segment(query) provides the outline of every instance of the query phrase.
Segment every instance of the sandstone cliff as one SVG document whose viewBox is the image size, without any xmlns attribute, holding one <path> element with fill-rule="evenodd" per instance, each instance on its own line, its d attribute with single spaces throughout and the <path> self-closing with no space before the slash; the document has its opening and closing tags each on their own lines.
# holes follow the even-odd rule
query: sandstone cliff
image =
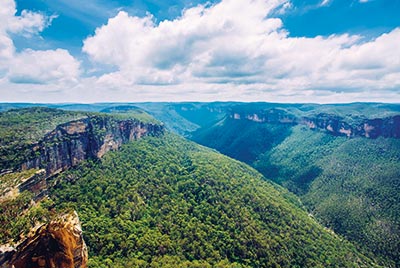
<svg viewBox="0 0 400 268">
<path fill-rule="evenodd" d="M 107 152 L 111 150 L 116 150 L 123 144 L 140 138 L 149 135 L 153 136 L 163 134 L 164 128 L 161 124 L 145 123 L 133 119 L 125 120 L 117 120 L 111 117 L 96 117 L 96 116 L 73 121 L 57 126 L 56 129 L 45 135 L 43 139 L 32 147 L 31 154 L 21 166 L 22 170 L 33 169 L 43 169 L 43 171 L 36 174 L 18 186 L 20 192 L 28 190 L 34 194 L 34 199 L 38 200 L 46 194 L 49 178 L 54 175 L 78 164 L 84 160 L 89 159 L 101 158 Z"/>
<path fill-rule="evenodd" d="M 21 168 L 24 170 L 34 168 L 45 169 L 48 176 L 67 169 L 78 164 L 85 159 L 94 158 L 100 158 L 108 151 L 117 149 L 123 144 L 129 141 L 135 140 L 147 135 L 158 135 L 163 132 L 163 126 L 157 124 L 145 123 L 135 120 L 116 120 L 110 117 L 91 117 L 73 121 L 57 126 L 56 129 L 46 135 L 40 142 L 33 146 L 31 154 Z"/>
<path fill-rule="evenodd" d="M 87 267 L 88 254 L 86 246 L 82 236 L 82 232 L 77 213 L 62 215 L 58 220 L 54 220 L 47 224 L 41 225 L 33 229 L 26 239 L 19 243 L 15 248 L 11 247 L 3 247 L 0 251 L 0 267 L 5 268 L 24 268 L 28 267 L 49 268 L 83 268 Z"/>
<path fill-rule="evenodd" d="M 254 112 L 237 112 L 233 111 L 229 114 L 229 118 L 237 120 L 248 120 L 260 123 L 267 123 L 301 125 L 307 126 L 309 129 L 323 130 L 333 135 L 339 136 L 356 137 L 376 138 L 380 137 L 391 138 L 400 138 L 400 115 L 398 115 L 382 118 L 366 119 L 368 118 L 361 119 L 356 123 L 352 123 L 348 122 L 343 118 L 339 116 L 321 113 L 313 116 L 303 116 L 297 117 L 280 109 L 271 109 L 267 110 Z"/>
</svg>

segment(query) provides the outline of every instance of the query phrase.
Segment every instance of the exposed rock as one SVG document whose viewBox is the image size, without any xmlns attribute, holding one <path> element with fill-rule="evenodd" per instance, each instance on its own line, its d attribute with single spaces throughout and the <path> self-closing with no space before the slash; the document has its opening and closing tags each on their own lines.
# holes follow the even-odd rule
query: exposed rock
<svg viewBox="0 0 400 268">
<path fill-rule="evenodd" d="M 311 129 L 316 129 L 323 130 L 333 135 L 339 136 L 356 137 L 376 138 L 380 137 L 391 138 L 400 138 L 400 115 L 383 118 L 369 119 L 363 119 L 359 124 L 349 124 L 344 118 L 334 115 L 320 113 L 314 116 L 302 117 L 297 117 L 288 113 L 284 110 L 274 108 L 274 109 L 252 112 L 240 113 L 236 111 L 232 111 L 229 117 L 235 120 L 248 120 L 260 123 L 289 124 L 295 125 L 297 124 L 304 125 Z"/>
<path fill-rule="evenodd" d="M 233 112 L 229 117 L 234 119 L 239 120 L 244 118 L 251 121 L 262 123 L 277 123 L 292 124 L 296 122 L 296 118 L 292 115 L 283 110 L 274 108 L 269 110 L 254 112 L 255 113 L 242 114 L 244 113 Z"/>
<path fill-rule="evenodd" d="M 376 138 L 380 137 L 391 138 L 400 138 L 400 115 L 393 116 L 384 118 L 368 119 L 363 119 L 360 123 L 353 125 L 346 123 L 344 119 L 340 117 L 327 114 L 319 114 L 314 117 L 305 117 L 300 119 L 298 123 L 308 126 L 311 128 L 316 128 L 325 130 L 336 136 L 344 135 L 348 137 L 357 137 Z"/>
<path fill-rule="evenodd" d="M 44 169 L 40 169 L 42 170 L 37 171 L 34 175 L 26 179 L 25 181 L 21 182 L 18 186 L 18 192 L 22 192 L 27 190 L 33 193 L 34 193 L 35 200 L 42 198 L 45 194 L 47 189 L 47 185 L 46 180 L 47 179 L 46 172 Z"/>
<path fill-rule="evenodd" d="M 345 135 L 349 137 L 354 136 L 354 132 L 352 127 L 340 117 L 332 115 L 326 114 L 319 114 L 312 117 L 303 117 L 297 120 L 297 123 L 303 125 L 307 126 L 312 129 L 324 130 L 331 134 L 336 136 Z"/>
<path fill-rule="evenodd" d="M 111 117 L 91 117 L 73 121 L 57 126 L 56 129 L 49 133 L 39 142 L 32 146 L 31 156 L 22 164 L 21 169 L 24 170 L 35 168 L 44 170 L 33 176 L 18 186 L 20 192 L 28 190 L 35 194 L 34 199 L 37 200 L 46 195 L 49 182 L 55 175 L 69 168 L 77 165 L 84 160 L 100 158 L 107 152 L 111 150 L 117 150 L 121 145 L 130 141 L 136 140 L 148 135 L 154 136 L 162 134 L 164 130 L 163 125 L 149 123 L 145 123 L 135 120 L 116 120 Z"/>
<path fill-rule="evenodd" d="M 74 166 L 86 159 L 93 158 L 100 158 L 108 151 L 117 149 L 123 144 L 129 141 L 135 140 L 147 135 L 157 135 L 163 132 L 163 126 L 158 124 L 144 123 L 134 120 L 124 120 L 118 121 L 108 117 L 91 117 L 70 122 L 57 126 L 56 129 L 49 133 L 37 144 L 32 147 L 32 154 L 22 165 L 22 169 L 41 168 L 46 169 L 46 175 L 49 176 Z"/>
<path fill-rule="evenodd" d="M 31 231 L 27 238 L 14 248 L 8 247 L 3 247 L 0 251 L 0 267 L 5 268 L 24 268 L 29 267 L 58 268 L 83 268 L 87 267 L 88 254 L 86 246 L 82 236 L 82 232 L 78 216 L 76 213 L 64 215 L 57 220 L 44 225 L 41 225 Z"/>
</svg>

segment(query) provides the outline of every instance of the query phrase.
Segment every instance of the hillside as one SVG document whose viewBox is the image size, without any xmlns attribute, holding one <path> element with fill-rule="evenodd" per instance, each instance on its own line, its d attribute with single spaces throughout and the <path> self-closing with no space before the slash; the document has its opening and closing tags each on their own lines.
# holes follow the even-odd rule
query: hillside
<svg viewBox="0 0 400 268">
<path fill-rule="evenodd" d="M 162 137 L 144 139 L 123 146 L 121 150 L 107 154 L 100 162 L 89 162 L 60 176 L 74 181 L 61 183 L 50 194 L 59 208 L 75 209 L 81 217 L 85 237 L 91 256 L 90 263 L 92 267 L 100 267 L 107 262 L 113 267 L 166 267 L 166 262 L 171 267 L 344 267 L 374 266 L 368 259 L 360 255 L 352 245 L 323 228 L 287 197 L 291 196 L 282 189 L 265 181 L 259 173 L 243 164 L 170 134 L 166 134 Z"/>
<path fill-rule="evenodd" d="M 87 255 L 86 247 L 83 242 L 79 219 L 73 211 L 54 210 L 55 203 L 48 196 L 49 191 L 58 183 L 56 176 L 61 173 L 80 164 L 85 160 L 97 160 L 109 151 L 116 150 L 123 144 L 150 135 L 156 136 L 163 133 L 164 126 L 143 112 L 129 112 L 110 115 L 97 113 L 67 112 L 54 109 L 36 107 L 18 110 L 11 110 L 0 114 L 2 129 L 0 137 L 2 152 L 7 152 L 1 156 L 2 162 L 0 177 L 0 245 L 0 267 L 11 268 L 36 267 L 35 262 L 41 263 L 40 268 L 46 263 L 52 267 L 87 267 L 85 266 L 73 266 L 86 263 Z"/>
<path fill-rule="evenodd" d="M 162 126 L 151 122 L 142 122 L 128 114 L 87 114 L 82 118 L 67 118 L 45 134 L 39 119 L 43 117 L 47 119 L 46 125 L 56 124 L 50 115 L 64 112 L 39 108 L 18 111 L 13 110 L 5 115 L 9 118 L 22 112 L 26 119 L 21 126 L 17 119 L 8 130 L 22 130 L 31 122 L 38 122 L 35 139 L 25 138 L 30 132 L 14 131 L 16 140 L 25 140 L 31 150 L 51 152 L 58 148 L 71 148 L 67 150 L 56 150 L 59 154 L 48 153 L 53 157 L 43 159 L 40 152 L 36 167 L 45 170 L 30 169 L 16 161 L 7 166 L 16 170 L 0 175 L 2 194 L 0 199 L 1 243 L 13 243 L 26 238 L 30 228 L 42 223 L 57 224 L 59 216 L 77 210 L 83 230 L 82 234 L 89 251 L 89 267 L 375 267 L 374 261 L 363 255 L 351 244 L 320 225 L 301 207 L 296 197 L 282 188 L 267 181 L 257 172 L 246 165 L 172 134 L 155 129 Z M 78 154 L 85 156 L 58 171 L 46 168 L 53 163 L 63 163 L 73 151 L 97 152 L 104 144 L 118 144 L 99 154 Z M 30 248 L 27 256 L 36 256 L 35 248 Z M 150 130 L 151 125 L 155 130 L 144 136 L 143 129 Z M 32 244 L 29 237 L 21 245 Z M 13 152 L 18 156 L 18 149 Z M 42 247 L 40 252 L 47 252 Z"/>
<path fill-rule="evenodd" d="M 210 147 L 253 166 L 265 176 L 280 184 L 299 196 L 311 213 L 325 225 L 386 260 L 394 267 L 400 265 L 400 223 L 400 211 L 397 204 L 400 200 L 399 190 L 400 176 L 400 120 L 399 105 L 367 104 L 329 105 L 306 109 L 306 105 L 244 104 L 231 108 L 226 117 L 211 127 L 199 129 L 192 133 L 192 139 L 199 143 Z"/>
<path fill-rule="evenodd" d="M 317 218 L 321 219 L 324 225 L 328 226 L 337 232 L 358 243 L 362 246 L 367 246 L 374 253 L 381 256 L 387 256 L 399 265 L 400 239 L 400 196 L 397 190 L 400 185 L 400 140 L 380 138 L 372 140 L 361 138 L 348 139 L 343 137 L 339 138 L 308 130 L 301 127 L 297 127 L 292 129 L 292 134 L 281 143 L 259 158 L 253 165 L 268 177 L 272 178 L 292 191 L 300 195 L 304 203 Z"/>
</svg>

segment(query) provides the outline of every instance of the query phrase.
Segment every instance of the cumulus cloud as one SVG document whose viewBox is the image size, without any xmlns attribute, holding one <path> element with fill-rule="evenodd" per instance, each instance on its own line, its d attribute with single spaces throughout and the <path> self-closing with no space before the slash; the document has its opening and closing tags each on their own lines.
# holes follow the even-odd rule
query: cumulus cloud
<svg viewBox="0 0 400 268">
<path fill-rule="evenodd" d="M 150 14 L 144 17 L 130 16 L 127 12 L 121 11 L 104 25 L 96 29 L 95 33 L 84 41 L 82 51 L 87 54 L 95 66 L 97 75 L 82 78 L 80 63 L 65 50 L 60 49 L 43 51 L 27 50 L 16 52 L 9 33 L 16 33 L 25 35 L 38 34 L 52 21 L 44 15 L 27 11 L 21 12 L 21 16 L 15 16 L 15 3 L 10 0 L 3 0 L 0 5 L 0 95 L 8 97 L 2 101 L 14 101 L 23 98 L 35 101 L 73 101 L 77 102 L 116 101 L 203 101 L 222 100 L 302 102 L 400 101 L 400 51 L 397 44 L 400 39 L 400 27 L 368 41 L 362 36 L 347 34 L 313 37 L 291 37 L 281 20 L 274 16 L 294 7 L 290 0 L 223 0 L 214 5 L 206 4 L 184 10 L 179 18 L 159 22 Z M 323 0 L 318 3 L 328 5 L 332 0 Z M 100 72 L 99 67 L 109 65 Z M 9 91 L 4 95 L 5 87 Z"/>
<path fill-rule="evenodd" d="M 79 77 L 79 63 L 70 55 L 68 51 L 62 49 L 41 51 L 36 51 L 28 49 L 17 55 L 10 63 L 8 76 L 9 80 L 14 83 L 23 83 L 44 84 L 57 82 L 62 83 L 69 83 L 77 82 L 77 77 Z"/>
<path fill-rule="evenodd" d="M 14 0 L 2 0 L 0 4 L 0 31 L 2 35 L 9 33 L 21 33 L 27 35 L 35 34 L 42 31 L 46 27 L 50 25 L 55 16 L 46 16 L 42 14 L 29 11 L 23 9 L 20 16 L 15 15 L 17 11 L 16 6 Z"/>
<path fill-rule="evenodd" d="M 157 24 L 151 14 L 143 18 L 128 15 L 122 11 L 104 25 L 96 30 L 95 34 L 84 41 L 83 51 L 88 54 L 93 61 L 111 65 L 117 67 L 118 71 L 102 76 L 97 80 L 100 85 L 128 87 L 148 85 L 169 85 L 169 86 L 196 89 L 201 95 L 206 87 L 215 89 L 215 93 L 221 89 L 223 84 L 229 85 L 231 91 L 237 93 L 235 99 L 240 99 L 245 87 L 257 97 L 273 91 L 275 96 L 320 95 L 355 92 L 363 93 L 374 91 L 394 89 L 398 93 L 400 69 L 400 51 L 396 48 L 400 39 L 400 29 L 396 29 L 373 40 L 362 42 L 361 36 L 345 34 L 311 38 L 298 38 L 290 37 L 281 20 L 271 16 L 278 10 L 290 7 L 290 2 L 283 0 L 224 0 L 212 6 L 202 5 L 185 10 L 178 19 L 163 21 Z M 328 5 L 330 0 L 323 0 L 320 5 Z"/>
<path fill-rule="evenodd" d="M 131 78 L 133 82 L 141 84 L 173 84 L 182 82 L 198 73 L 200 77 L 214 71 L 230 76 L 229 68 L 235 68 L 241 66 L 242 59 L 257 58 L 248 47 L 259 45 L 259 37 L 277 31 L 282 25 L 281 20 L 272 18 L 263 19 L 274 9 L 286 1 L 246 1 L 238 1 L 228 0 L 211 7 L 201 6 L 185 10 L 180 18 L 172 21 L 163 21 L 157 25 L 149 14 L 146 18 L 132 17 L 122 11 L 115 17 L 109 20 L 108 24 L 96 30 L 95 35 L 85 40 L 83 50 L 90 55 L 93 60 L 117 66 L 122 73 Z M 241 73 L 253 72 L 249 66 L 245 66 L 236 72 Z M 220 68 L 224 66 L 228 67 L 228 69 Z M 237 15 L 243 13 L 243 17 Z"/>
<path fill-rule="evenodd" d="M 27 49 L 17 53 L 12 39 L 10 34 L 19 34 L 28 38 L 33 35 L 38 34 L 51 24 L 51 22 L 55 17 L 29 11 L 23 9 L 20 16 L 16 16 L 16 5 L 14 0 L 2 0 L 0 3 L 0 76 L 12 83 L 33 84 L 64 83 L 76 82 L 80 72 L 80 63 L 70 55 L 68 51 L 60 49 L 52 50 L 38 51 Z"/>
</svg>

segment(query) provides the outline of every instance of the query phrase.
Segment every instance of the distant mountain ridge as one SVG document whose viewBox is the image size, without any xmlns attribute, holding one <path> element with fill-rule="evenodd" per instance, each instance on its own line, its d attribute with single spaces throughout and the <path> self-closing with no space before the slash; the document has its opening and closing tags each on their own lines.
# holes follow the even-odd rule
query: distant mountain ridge
<svg viewBox="0 0 400 268">
<path fill-rule="evenodd" d="M 261 111 L 247 112 L 236 112 L 233 108 L 228 117 L 235 120 L 248 120 L 260 123 L 287 124 L 295 125 L 299 124 L 304 125 L 311 129 L 323 130 L 333 135 L 339 136 L 356 137 L 376 138 L 380 137 L 391 138 L 400 138 L 400 115 L 396 115 L 384 118 L 360 119 L 360 123 L 352 124 L 348 123 L 344 118 L 333 114 L 320 113 L 314 116 L 297 117 L 280 109 L 273 109 Z"/>
<path fill-rule="evenodd" d="M 381 136 L 399 138 L 399 128 L 400 104 L 376 103 L 321 104 L 293 104 L 258 102 L 251 103 L 231 102 L 183 102 L 179 103 L 169 102 L 144 102 L 142 103 L 106 103 L 84 104 L 43 104 L 21 103 L 0 103 L 0 111 L 6 111 L 13 108 L 34 107 L 49 107 L 62 109 L 70 111 L 111 112 L 138 111 L 142 109 L 161 121 L 170 129 L 185 136 L 191 136 L 191 133 L 204 127 L 208 127 L 227 116 L 233 118 L 239 116 L 255 121 L 282 123 L 304 124 L 312 128 L 323 129 L 335 135 L 342 135 L 352 137 L 361 136 L 373 138 Z"/>
</svg>

